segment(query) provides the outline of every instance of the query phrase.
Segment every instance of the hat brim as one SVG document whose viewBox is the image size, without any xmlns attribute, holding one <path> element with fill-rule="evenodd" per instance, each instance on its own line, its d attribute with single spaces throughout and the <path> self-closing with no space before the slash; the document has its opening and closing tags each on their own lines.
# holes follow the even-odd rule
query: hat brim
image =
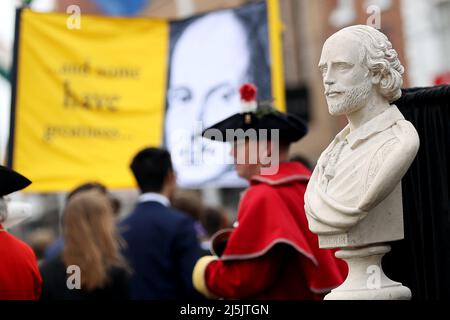
<svg viewBox="0 0 450 320">
<path fill-rule="evenodd" d="M 30 185 L 31 181 L 22 175 L 15 171 L 9 168 L 0 165 L 0 196 L 4 196 L 9 194 L 23 189 Z"/>
<path fill-rule="evenodd" d="M 202 136 L 211 140 L 225 142 L 230 142 L 245 138 L 251 138 L 252 134 L 244 134 L 249 132 L 248 130 L 253 129 L 257 139 L 263 133 L 268 140 L 272 140 L 272 134 L 271 130 L 278 130 L 278 137 L 280 142 L 291 143 L 300 140 L 307 132 L 307 125 L 300 119 L 292 115 L 286 114 L 279 112 L 274 112 L 263 116 L 259 116 L 254 113 L 243 113 L 235 114 L 213 125 L 202 132 Z"/>
</svg>

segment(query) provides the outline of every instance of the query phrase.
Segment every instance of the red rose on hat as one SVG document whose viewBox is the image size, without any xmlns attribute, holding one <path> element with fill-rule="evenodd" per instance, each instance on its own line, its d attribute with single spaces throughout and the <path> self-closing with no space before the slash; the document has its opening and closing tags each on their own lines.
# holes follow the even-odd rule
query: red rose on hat
<svg viewBox="0 0 450 320">
<path fill-rule="evenodd" d="M 244 83 L 240 88 L 240 92 L 241 100 L 248 102 L 256 100 L 257 90 L 256 86 L 250 83 Z"/>
</svg>

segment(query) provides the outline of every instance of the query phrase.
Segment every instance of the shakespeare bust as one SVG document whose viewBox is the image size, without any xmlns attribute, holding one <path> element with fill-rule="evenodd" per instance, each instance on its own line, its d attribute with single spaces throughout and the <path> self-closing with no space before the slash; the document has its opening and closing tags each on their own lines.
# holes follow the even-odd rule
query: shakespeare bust
<svg viewBox="0 0 450 320">
<path fill-rule="evenodd" d="M 396 52 L 385 35 L 373 27 L 362 25 L 357 25 L 342 29 L 326 40 L 320 57 L 319 66 L 322 76 L 329 113 L 334 116 L 345 115 L 349 124 L 338 134 L 320 156 L 306 191 L 305 198 L 305 209 L 311 231 L 318 234 L 320 248 L 349 248 L 346 252 L 337 252 L 336 256 L 344 258 L 352 269 L 349 260 L 349 252 L 358 252 L 359 256 L 376 252 L 380 255 L 380 269 L 382 255 L 389 251 L 389 246 L 373 245 L 391 241 L 403 239 L 403 217 L 401 187 L 401 180 L 414 159 L 419 147 L 419 137 L 413 125 L 405 119 L 393 102 L 401 96 L 402 77 L 404 70 Z M 372 246 L 371 250 L 359 249 Z"/>
</svg>

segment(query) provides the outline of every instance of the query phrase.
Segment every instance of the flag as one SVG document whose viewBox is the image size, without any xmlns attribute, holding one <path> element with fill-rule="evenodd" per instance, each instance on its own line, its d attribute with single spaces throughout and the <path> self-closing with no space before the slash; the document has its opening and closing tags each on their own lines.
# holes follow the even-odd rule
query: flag
<svg viewBox="0 0 450 320">
<path fill-rule="evenodd" d="M 26 191 L 44 192 L 67 191 L 86 181 L 98 181 L 110 188 L 119 189 L 131 188 L 135 186 L 129 167 L 132 158 L 141 149 L 148 146 L 163 146 L 171 152 L 179 183 L 182 187 L 231 187 L 245 185 L 234 172 L 228 145 L 203 140 L 199 135 L 202 129 L 225 118 L 239 109 L 238 90 L 241 83 L 251 81 L 258 85 L 261 99 L 273 97 L 280 110 L 285 110 L 280 37 L 281 27 L 276 0 L 269 0 L 231 9 L 207 13 L 183 20 L 171 21 L 162 19 L 103 17 L 80 14 L 39 13 L 26 9 L 18 10 L 14 56 L 11 124 L 8 154 L 8 165 L 31 179 L 33 183 Z"/>
</svg>

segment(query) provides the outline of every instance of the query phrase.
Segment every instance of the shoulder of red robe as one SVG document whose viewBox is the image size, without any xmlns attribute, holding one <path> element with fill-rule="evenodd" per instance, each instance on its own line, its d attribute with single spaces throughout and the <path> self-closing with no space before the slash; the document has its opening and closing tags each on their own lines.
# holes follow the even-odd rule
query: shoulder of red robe
<svg viewBox="0 0 450 320">
<path fill-rule="evenodd" d="M 290 183 L 294 181 L 299 181 L 308 182 L 311 176 L 311 172 L 302 164 L 298 162 L 287 162 L 279 164 L 277 172 L 275 174 L 257 175 L 251 178 L 251 184 L 264 183 L 271 185 L 280 185 Z"/>
<path fill-rule="evenodd" d="M 283 190 L 283 194 L 272 185 L 264 183 L 260 183 L 250 187 L 241 202 L 238 214 L 238 218 L 239 224 L 230 235 L 224 252 L 220 259 L 225 260 L 242 260 L 254 258 L 264 255 L 277 244 L 285 244 L 291 246 L 308 259 L 315 265 L 317 265 L 317 261 L 314 255 L 312 246 L 316 242 L 313 235 L 309 231 L 304 213 L 303 203 L 302 199 L 303 195 L 302 189 L 295 185 Z M 289 206 L 283 199 L 287 197 L 291 198 Z M 257 238 L 254 234 L 258 234 Z"/>
</svg>

